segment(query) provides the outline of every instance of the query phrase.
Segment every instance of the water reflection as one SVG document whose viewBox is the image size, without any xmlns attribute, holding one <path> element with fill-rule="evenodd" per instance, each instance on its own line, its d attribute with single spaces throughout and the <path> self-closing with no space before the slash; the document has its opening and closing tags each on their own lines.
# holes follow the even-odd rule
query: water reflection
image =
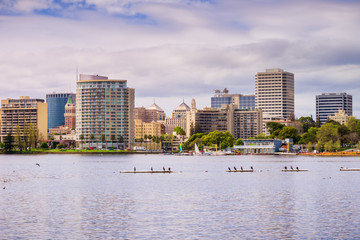
<svg viewBox="0 0 360 240">
<path fill-rule="evenodd" d="M 360 196 L 356 183 L 360 180 L 360 173 L 339 171 L 339 166 L 360 167 L 360 161 L 356 158 L 329 158 L 325 159 L 296 157 L 235 156 L 229 157 L 180 157 L 157 155 L 130 155 L 126 156 L 72 155 L 4 156 L 0 157 L 0 178 L 1 182 L 0 207 L 0 231 L 2 238 L 9 239 L 19 238 L 34 239 L 202 239 L 276 238 L 358 238 L 360 234 L 358 226 L 360 222 L 358 200 Z M 173 174 L 120 174 L 119 170 L 130 170 L 135 166 L 139 169 L 160 169 L 164 166 L 170 167 L 178 172 Z M 254 166 L 255 173 L 226 173 L 227 166 Z M 284 165 L 291 165 L 309 169 L 309 172 L 280 172 Z M 40 163 L 41 167 L 35 166 L 36 161 Z"/>
</svg>

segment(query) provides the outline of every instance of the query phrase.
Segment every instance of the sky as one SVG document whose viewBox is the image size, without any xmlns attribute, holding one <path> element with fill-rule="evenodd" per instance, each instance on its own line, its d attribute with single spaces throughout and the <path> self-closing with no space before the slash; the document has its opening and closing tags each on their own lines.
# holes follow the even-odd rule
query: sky
<svg viewBox="0 0 360 240">
<path fill-rule="evenodd" d="M 76 92 L 76 73 L 104 75 L 112 79 L 126 79 L 129 87 L 135 88 L 135 106 L 149 107 L 154 101 L 169 114 L 184 101 L 189 105 L 192 98 L 196 98 L 197 108 L 210 107 L 214 90 L 227 88 L 230 93 L 255 94 L 255 74 L 270 68 L 280 68 L 295 74 L 295 117 L 315 115 L 315 96 L 322 93 L 343 92 L 353 95 L 353 110 L 356 117 L 360 117 L 359 95 L 360 89 L 360 1 L 354 0 L 202 0 L 0 0 L 0 99 L 26 96 L 45 99 L 46 93 Z"/>
</svg>

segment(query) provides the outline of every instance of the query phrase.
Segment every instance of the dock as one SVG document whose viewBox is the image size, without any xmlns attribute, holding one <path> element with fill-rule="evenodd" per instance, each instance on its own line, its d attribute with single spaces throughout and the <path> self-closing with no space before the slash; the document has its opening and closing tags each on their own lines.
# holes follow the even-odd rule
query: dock
<svg viewBox="0 0 360 240">
<path fill-rule="evenodd" d="M 340 168 L 340 171 L 360 171 L 360 168 Z"/>
<path fill-rule="evenodd" d="M 171 171 L 167 170 L 163 171 L 158 170 L 160 171 L 120 171 L 120 173 L 151 173 L 149 174 L 156 173 L 175 173 L 175 171 Z"/>
</svg>

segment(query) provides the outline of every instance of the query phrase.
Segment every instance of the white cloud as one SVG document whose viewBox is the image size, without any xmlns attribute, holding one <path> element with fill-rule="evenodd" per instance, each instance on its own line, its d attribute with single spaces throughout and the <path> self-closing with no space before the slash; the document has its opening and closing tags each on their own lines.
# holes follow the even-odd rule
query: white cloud
<svg viewBox="0 0 360 240">
<path fill-rule="evenodd" d="M 77 0 L 62 3 L 74 3 L 71 9 L 63 7 L 62 14 L 66 18 L 30 14 L 34 9 L 49 8 L 54 9 L 60 5 L 50 1 L 30 1 L 33 3 L 5 2 L 0 3 L 0 14 L 6 6 L 27 14 L 12 16 L 0 15 L 0 32 L 4 33 L 1 38 L 0 67 L 2 71 L 0 97 L 16 97 L 20 95 L 30 95 L 36 97 L 45 97 L 46 93 L 54 91 L 67 91 L 75 89 L 75 70 L 77 65 L 81 73 L 107 75 L 111 78 L 127 79 L 129 87 L 135 87 L 138 105 L 150 106 L 155 96 L 158 104 L 169 112 L 184 100 L 189 103 L 195 96 L 199 107 L 208 106 L 214 89 L 229 88 L 231 92 L 250 94 L 254 92 L 254 76 L 256 72 L 275 67 L 295 73 L 296 85 L 296 116 L 314 114 L 314 100 L 317 93 L 332 91 L 346 91 L 354 96 L 360 87 L 358 82 L 360 59 L 359 34 L 359 4 L 323 1 L 312 2 L 308 1 L 216 1 L 212 3 L 196 1 L 190 4 L 189 1 L 118 1 L 114 0 L 100 1 L 86 1 L 86 6 L 96 4 L 95 10 L 89 10 L 84 7 L 76 8 L 84 3 Z M 354 113 L 360 117 L 360 109 L 354 100 Z"/>
</svg>

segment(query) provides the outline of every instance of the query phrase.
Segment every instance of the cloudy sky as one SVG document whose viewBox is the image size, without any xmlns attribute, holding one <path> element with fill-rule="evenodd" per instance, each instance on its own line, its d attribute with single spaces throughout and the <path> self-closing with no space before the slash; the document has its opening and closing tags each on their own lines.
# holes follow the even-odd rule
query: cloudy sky
<svg viewBox="0 0 360 240">
<path fill-rule="evenodd" d="M 0 98 L 17 97 L 21 95 L 44 98 L 47 93 L 75 91 L 76 69 L 81 73 L 105 75 L 112 79 L 127 79 L 129 87 L 136 88 L 136 106 L 150 106 L 155 100 L 168 114 L 184 100 L 189 104 L 192 98 L 196 98 L 198 109 L 209 105 L 214 89 L 228 88 L 231 93 L 254 94 L 254 74 L 269 68 L 279 68 L 295 73 L 295 112 L 297 117 L 315 115 L 315 95 L 325 92 L 346 92 L 353 95 L 354 115 L 360 117 L 359 94 L 360 90 L 360 1 L 356 0 L 225 0 L 0 0 L 0 79 L 1 83 Z"/>
</svg>

